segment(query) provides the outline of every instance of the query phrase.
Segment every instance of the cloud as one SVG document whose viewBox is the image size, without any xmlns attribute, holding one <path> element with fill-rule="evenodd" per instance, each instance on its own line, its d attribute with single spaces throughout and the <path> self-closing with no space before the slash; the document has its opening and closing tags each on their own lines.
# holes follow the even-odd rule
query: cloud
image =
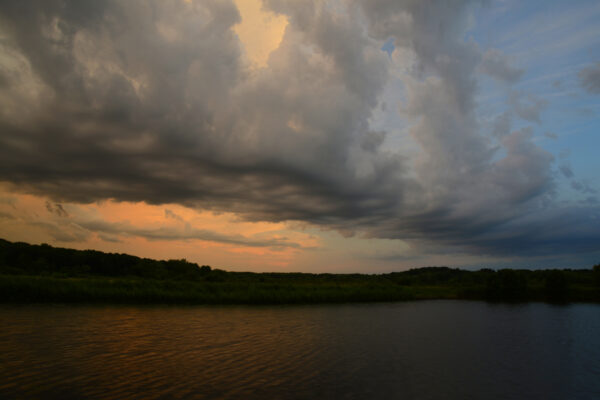
<svg viewBox="0 0 600 400">
<path fill-rule="evenodd" d="M 578 75 L 581 86 L 588 92 L 592 94 L 600 94 L 600 63 L 587 67 L 579 71 Z"/>
<path fill-rule="evenodd" d="M 509 103 L 513 108 L 515 113 L 520 117 L 525 120 L 541 124 L 541 112 L 547 107 L 548 103 L 546 100 L 537 97 L 537 96 L 530 94 L 524 96 L 522 93 L 516 92 L 511 92 L 509 99 Z"/>
<path fill-rule="evenodd" d="M 559 169 L 564 176 L 564 177 L 568 178 L 572 178 L 574 175 L 569 165 L 564 164 L 559 166 Z"/>
<path fill-rule="evenodd" d="M 126 222 L 110 222 L 102 220 L 84 220 L 76 222 L 78 226 L 91 232 L 99 233 L 103 235 L 103 240 L 108 240 L 105 238 L 114 238 L 120 235 L 140 237 L 150 240 L 177 241 L 180 240 L 201 240 L 233 245 L 253 247 L 288 248 L 302 248 L 303 246 L 286 238 L 271 238 L 263 239 L 251 238 L 236 234 L 224 234 L 209 230 L 190 227 L 189 225 L 182 229 L 169 226 L 147 227 L 137 227 Z"/>
<path fill-rule="evenodd" d="M 588 184 L 587 183 L 574 180 L 572 180 L 571 183 L 571 187 L 577 191 L 582 193 L 585 194 L 596 194 L 597 190 L 593 188 Z"/>
<path fill-rule="evenodd" d="M 571 188 L 580 193 L 586 195 L 593 195 L 597 193 L 597 190 L 592 187 L 586 182 L 580 181 L 575 179 L 575 175 L 569 163 L 565 157 L 562 162 L 559 166 L 559 170 L 566 179 L 570 180 L 570 184 Z M 588 199 L 589 200 L 593 198 L 593 196 L 589 196 Z"/>
<path fill-rule="evenodd" d="M 185 222 L 183 218 L 174 212 L 169 209 L 166 209 L 164 210 L 165 218 L 170 219 L 168 218 L 173 219 L 180 222 Z"/>
<path fill-rule="evenodd" d="M 67 212 L 63 207 L 61 204 L 57 203 L 52 204 L 51 202 L 47 201 L 46 200 L 45 205 L 46 209 L 49 213 L 54 214 L 60 217 L 68 217 L 69 214 Z"/>
<path fill-rule="evenodd" d="M 498 116 L 493 120 L 492 127 L 492 133 L 495 137 L 500 138 L 509 133 L 511 128 L 512 122 L 512 115 L 508 112 L 504 112 Z"/>
<path fill-rule="evenodd" d="M 58 223 L 51 221 L 39 221 L 27 221 L 28 224 L 34 227 L 39 228 L 44 231 L 54 239 L 60 242 L 76 243 L 84 241 L 89 238 L 90 232 L 87 231 L 76 225 L 69 223 Z"/>
<path fill-rule="evenodd" d="M 509 63 L 506 56 L 502 52 L 497 49 L 490 49 L 484 53 L 480 66 L 480 70 L 484 73 L 498 80 L 508 83 L 515 83 L 520 79 L 525 70 L 512 67 Z"/>
<path fill-rule="evenodd" d="M 0 211 L 0 219 L 5 219 L 12 220 L 16 218 L 11 214 L 3 211 Z"/>
<path fill-rule="evenodd" d="M 116 236 L 112 235 L 101 234 L 101 233 L 97 235 L 100 239 L 106 242 L 113 243 L 119 243 L 123 242 Z"/>
<path fill-rule="evenodd" d="M 234 28 L 241 16 L 231 1 L 172 1 L 85 2 L 49 0 L 29 3 L 6 2 L 0 8 L 3 77 L 0 93 L 0 180 L 12 183 L 22 191 L 52 197 L 51 209 L 64 202 L 87 203 L 108 199 L 163 204 L 174 203 L 205 210 L 233 212 L 250 221 L 298 221 L 341 232 L 358 232 L 369 237 L 406 239 L 506 254 L 514 251 L 512 239 L 535 245 L 539 238 L 521 236 L 518 222 L 552 203 L 554 192 L 553 157 L 535 143 L 530 129 L 511 132 L 508 114 L 493 137 L 484 134 L 477 111 L 478 71 L 510 83 L 521 76 L 496 49 L 484 53 L 473 43 L 464 41 L 472 1 L 433 3 L 386 0 L 336 3 L 266 0 L 264 8 L 288 20 L 281 42 L 258 70 L 245 56 Z M 123 233 L 161 240 L 198 239 L 253 246 L 295 246 L 284 239 L 261 240 L 198 229 L 178 230 L 171 228 L 140 229 L 130 225 L 88 221 L 80 225 L 108 236 Z M 385 145 L 395 139 L 390 132 L 372 126 L 375 110 L 381 110 L 383 91 L 394 78 L 403 87 L 406 100 L 401 111 L 410 138 L 420 149 L 408 157 Z M 538 123 L 546 103 L 537 97 L 514 94 L 509 102 L 516 115 Z M 410 68 L 391 74 L 393 58 L 380 49 L 387 40 L 393 40 L 395 54 L 406 54 Z M 586 235 L 598 239 L 600 231 L 589 228 Z M 177 219 L 176 213 L 164 210 L 165 218 Z"/>
</svg>

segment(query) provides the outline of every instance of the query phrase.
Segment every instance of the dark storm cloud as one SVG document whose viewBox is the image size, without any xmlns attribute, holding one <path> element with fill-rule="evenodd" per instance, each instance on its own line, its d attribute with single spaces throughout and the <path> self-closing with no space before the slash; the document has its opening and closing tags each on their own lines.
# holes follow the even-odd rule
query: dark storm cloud
<svg viewBox="0 0 600 400">
<path fill-rule="evenodd" d="M 593 254 L 597 257 L 600 253 L 597 246 L 598 240 L 598 223 L 600 219 L 600 214 L 598 208 L 589 207 L 579 208 L 572 207 L 563 209 L 559 211 L 553 210 L 535 212 L 528 216 L 519 220 L 509 221 L 494 232 L 487 233 L 476 239 L 474 243 L 477 247 L 489 249 L 489 254 L 494 255 L 500 254 L 497 249 L 506 248 L 512 248 L 513 254 L 517 255 L 525 253 L 531 256 L 541 256 L 551 254 L 588 253 Z"/>
<path fill-rule="evenodd" d="M 108 198 L 154 204 L 177 203 L 197 208 L 235 212 L 250 220 L 280 221 L 297 220 L 344 232 L 360 231 L 369 236 L 433 242 L 496 254 L 527 253 L 534 247 L 553 252 L 543 234 L 544 221 L 568 223 L 559 210 L 551 207 L 554 192 L 553 157 L 534 143 L 530 128 L 510 133 L 510 116 L 499 122 L 498 133 L 491 138 L 484 135 L 476 114 L 477 75 L 481 70 L 505 83 L 515 82 L 523 71 L 512 68 L 498 51 L 483 52 L 476 45 L 463 41 L 470 1 L 435 2 L 379 0 L 330 4 L 279 0 L 266 0 L 264 6 L 287 17 L 289 23 L 279 48 L 271 54 L 267 69 L 253 70 L 245 63 L 239 40 L 231 28 L 241 19 L 234 4 L 226 1 L 180 2 L 49 1 L 31 2 L 3 1 L 0 6 L 1 41 L 0 179 L 17 185 L 22 190 L 51 197 L 54 202 L 91 202 Z M 379 48 L 392 37 L 396 47 L 415 55 L 415 66 L 402 77 L 407 100 L 403 115 L 410 124 L 409 132 L 421 151 L 410 162 L 384 146 L 388 133 L 371 129 L 370 123 L 390 75 L 389 56 Z M 244 238 L 214 237 L 214 233 L 194 229 L 185 235 L 165 229 L 138 231 L 131 226 L 90 223 L 82 228 L 109 236 L 121 232 L 161 240 L 193 238 L 253 246 L 293 246 L 285 241 L 257 242 Z M 530 96 L 514 95 L 511 101 L 515 113 L 526 120 L 539 121 L 545 102 Z M 573 224 L 583 243 L 600 238 L 600 228 Z M 565 238 L 561 251 L 585 251 Z M 533 211 L 549 209 L 537 221 L 524 222 Z"/>
<path fill-rule="evenodd" d="M 324 48 L 322 58 L 311 64 L 304 55 L 295 36 L 285 41 L 270 75 L 243 82 L 239 44 L 230 27 L 240 19 L 234 6 L 221 2 L 202 3 L 195 15 L 184 2 L 171 8 L 157 3 L 106 3 L 102 8 L 70 10 L 71 4 L 45 3 L 40 7 L 7 7 L 4 12 L 14 46 L 29 63 L 31 75 L 40 79 L 38 92 L 50 91 L 53 99 L 35 98 L 44 105 L 29 121 L 21 121 L 18 115 L 7 115 L 2 122 L 3 160 L 0 171 L 4 179 L 21 185 L 30 191 L 72 201 L 88 202 L 104 198 L 160 203 L 175 202 L 201 207 L 239 211 L 253 219 L 318 221 L 368 213 L 371 206 L 394 206 L 398 189 L 389 187 L 395 178 L 381 187 L 374 178 L 355 179 L 355 172 L 347 167 L 348 147 L 363 142 L 373 150 L 380 135 L 367 133 L 366 119 L 385 78 L 384 59 L 376 50 L 369 56 L 366 40 L 353 31 L 351 20 L 332 25 L 332 18 L 318 22 L 308 33 L 328 47 L 330 35 L 354 35 L 363 48 L 355 43 L 335 51 L 338 61 L 328 75 L 321 72 L 329 67 Z M 372 159 L 373 174 L 398 175 L 399 159 Z M 164 37 L 161 31 L 179 30 L 180 37 Z M 35 22 L 33 32 L 22 23 Z M 368 140 L 359 142 L 363 130 Z"/>
</svg>

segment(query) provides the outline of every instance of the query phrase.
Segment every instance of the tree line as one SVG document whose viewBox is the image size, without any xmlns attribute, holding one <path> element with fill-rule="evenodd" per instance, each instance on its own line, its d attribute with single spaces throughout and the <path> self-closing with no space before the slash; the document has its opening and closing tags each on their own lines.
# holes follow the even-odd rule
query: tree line
<svg viewBox="0 0 600 400">
<path fill-rule="evenodd" d="M 510 269 L 495 270 L 487 268 L 472 271 L 446 267 L 428 267 L 384 274 L 276 273 L 229 272 L 190 262 L 184 259 L 156 260 L 124 254 L 108 253 L 92 250 L 78 250 L 54 247 L 46 244 L 35 245 L 19 242 L 15 243 L 0 239 L 0 276 L 43 276 L 55 278 L 122 278 L 161 281 L 186 281 L 207 284 L 237 284 L 239 288 L 250 287 L 276 288 L 282 286 L 309 289 L 317 287 L 346 291 L 361 291 L 395 293 L 401 289 L 417 298 L 449 298 L 482 299 L 493 301 L 522 301 L 533 300 L 556 301 L 600 301 L 600 263 L 589 269 L 548 269 L 544 270 Z"/>
</svg>

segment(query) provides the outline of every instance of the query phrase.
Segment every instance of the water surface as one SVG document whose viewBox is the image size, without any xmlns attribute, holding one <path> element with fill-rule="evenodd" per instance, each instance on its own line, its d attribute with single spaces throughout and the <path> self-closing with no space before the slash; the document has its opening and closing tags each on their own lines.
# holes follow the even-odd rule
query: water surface
<svg viewBox="0 0 600 400">
<path fill-rule="evenodd" d="M 457 301 L 423 301 L 402 303 L 275 307 L 154 307 L 31 305 L 26 306 L 0 305 L 0 398 L 113 399 L 213 398 L 344 399 L 396 398 L 409 399 L 600 399 L 600 305 L 584 304 L 557 306 L 542 304 L 505 305 Z"/>
</svg>

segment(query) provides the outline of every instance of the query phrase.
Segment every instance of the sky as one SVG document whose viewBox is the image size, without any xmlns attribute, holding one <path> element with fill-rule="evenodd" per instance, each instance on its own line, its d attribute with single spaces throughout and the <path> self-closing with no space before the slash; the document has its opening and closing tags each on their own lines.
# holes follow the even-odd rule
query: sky
<svg viewBox="0 0 600 400">
<path fill-rule="evenodd" d="M 8 240 L 131 254 L 160 259 L 182 259 L 233 271 L 278 271 L 379 273 L 435 265 L 469 268 L 588 268 L 600 261 L 600 5 L 597 1 L 524 1 L 511 0 L 426 2 L 419 0 L 183 0 L 161 1 L 0 0 L 0 237 Z"/>
</svg>

